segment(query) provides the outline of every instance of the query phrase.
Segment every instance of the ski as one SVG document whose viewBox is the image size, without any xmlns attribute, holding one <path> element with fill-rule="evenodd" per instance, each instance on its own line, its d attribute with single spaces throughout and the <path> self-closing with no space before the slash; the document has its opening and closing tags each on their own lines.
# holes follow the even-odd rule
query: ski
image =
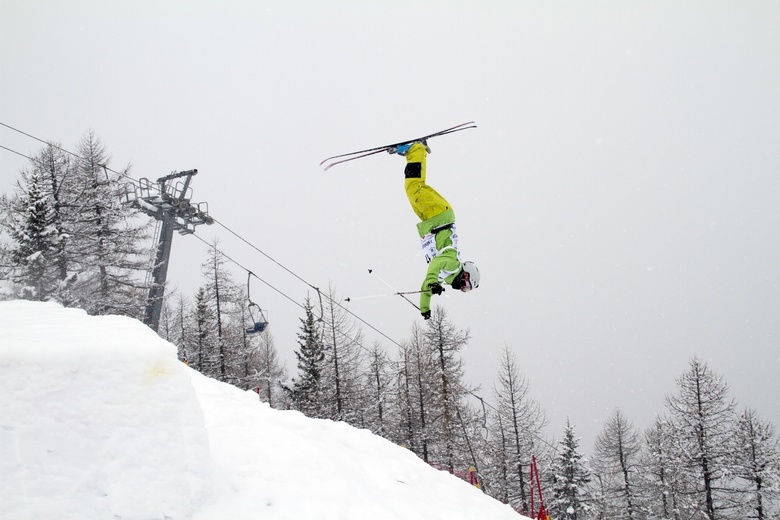
<svg viewBox="0 0 780 520">
<path fill-rule="evenodd" d="M 337 161 L 333 161 L 324 166 L 324 171 L 326 171 L 335 165 L 376 154 L 384 152 L 389 150 L 393 147 L 389 146 L 356 155 L 341 159 Z M 327 158 L 320 166 L 329 161 Z"/>
<path fill-rule="evenodd" d="M 435 137 L 477 127 L 474 121 L 470 121 L 430 134 L 392 144 L 375 147 L 357 151 L 336 155 L 324 159 L 319 165 L 324 167 L 325 171 L 334 166 L 339 164 L 361 158 L 391 150 L 401 145 L 417 141 L 423 141 Z"/>
</svg>

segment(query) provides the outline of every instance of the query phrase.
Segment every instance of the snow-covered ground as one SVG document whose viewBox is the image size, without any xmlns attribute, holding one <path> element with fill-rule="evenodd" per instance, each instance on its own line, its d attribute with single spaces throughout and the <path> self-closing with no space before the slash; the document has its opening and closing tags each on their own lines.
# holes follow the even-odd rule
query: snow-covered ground
<svg viewBox="0 0 780 520">
<path fill-rule="evenodd" d="M 66 519 L 193 519 L 197 520 L 286 519 L 294 520 L 339 519 L 477 519 L 516 520 L 523 517 L 457 478 L 429 467 L 410 452 L 364 430 L 329 421 L 309 419 L 296 412 L 274 410 L 257 400 L 257 396 L 202 376 L 177 361 L 175 348 L 136 320 L 114 316 L 88 317 L 85 312 L 52 304 L 17 301 L 0 303 L 0 518 L 11 520 Z"/>
</svg>

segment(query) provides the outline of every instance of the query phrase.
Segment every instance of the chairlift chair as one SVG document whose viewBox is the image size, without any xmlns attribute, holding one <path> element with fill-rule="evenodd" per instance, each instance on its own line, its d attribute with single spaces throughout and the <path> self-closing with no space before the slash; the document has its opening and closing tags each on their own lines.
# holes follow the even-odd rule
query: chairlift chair
<svg viewBox="0 0 780 520">
<path fill-rule="evenodd" d="M 253 324 L 253 326 L 246 328 L 246 334 L 262 333 L 268 326 L 268 322 L 262 309 L 256 304 L 250 300 L 248 306 L 250 318 Z"/>
<path fill-rule="evenodd" d="M 249 334 L 262 333 L 267 328 L 268 324 L 264 311 L 255 303 L 251 299 L 250 286 L 251 276 L 254 274 L 250 271 L 248 271 L 247 286 L 247 292 L 248 310 L 250 319 L 253 324 L 252 326 L 245 329 L 246 333 Z"/>
</svg>

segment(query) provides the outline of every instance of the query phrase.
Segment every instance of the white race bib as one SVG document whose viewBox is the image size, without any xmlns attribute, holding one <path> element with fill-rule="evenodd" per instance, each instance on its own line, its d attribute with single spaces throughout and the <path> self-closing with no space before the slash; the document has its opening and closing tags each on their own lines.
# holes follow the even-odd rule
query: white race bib
<svg viewBox="0 0 780 520">
<path fill-rule="evenodd" d="M 436 247 L 435 238 L 435 234 L 430 233 L 422 237 L 421 244 L 423 255 L 426 261 L 426 263 L 430 263 L 433 258 L 438 254 Z"/>
<path fill-rule="evenodd" d="M 427 263 L 430 263 L 433 258 L 434 258 L 444 250 L 452 248 L 457 250 L 458 240 L 458 236 L 455 229 L 454 223 L 450 229 L 452 233 L 450 238 L 453 244 L 444 248 L 441 251 L 437 250 L 436 245 L 435 234 L 431 233 L 425 235 L 421 240 L 421 246 L 423 254 Z"/>
</svg>

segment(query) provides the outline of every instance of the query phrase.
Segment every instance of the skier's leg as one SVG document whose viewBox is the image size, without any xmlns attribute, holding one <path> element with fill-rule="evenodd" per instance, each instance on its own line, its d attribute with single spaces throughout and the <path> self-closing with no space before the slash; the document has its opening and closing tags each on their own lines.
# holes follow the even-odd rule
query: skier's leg
<svg viewBox="0 0 780 520">
<path fill-rule="evenodd" d="M 421 220 L 426 220 L 452 208 L 448 202 L 437 192 L 426 184 L 426 171 L 427 151 L 425 146 L 415 142 L 406 154 L 407 164 L 405 170 L 405 190 L 413 209 Z"/>
</svg>

